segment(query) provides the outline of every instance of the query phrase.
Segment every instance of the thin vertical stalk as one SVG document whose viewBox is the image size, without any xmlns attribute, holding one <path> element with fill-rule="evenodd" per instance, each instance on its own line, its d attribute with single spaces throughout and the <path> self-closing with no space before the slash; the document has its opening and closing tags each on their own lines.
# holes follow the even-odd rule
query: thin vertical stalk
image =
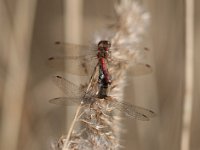
<svg viewBox="0 0 200 150">
<path fill-rule="evenodd" d="M 81 33 L 82 15 L 82 1 L 78 0 L 64 0 L 64 22 L 65 28 L 64 30 L 65 34 L 65 38 L 64 40 L 68 42 L 74 43 L 78 43 L 78 45 L 81 41 Z M 69 128 L 71 124 L 71 122 L 68 123 L 68 121 L 72 119 L 73 115 L 72 116 L 73 111 L 72 110 L 68 108 L 66 112 L 67 114 L 67 128 Z M 65 70 L 67 70 L 67 68 L 73 67 L 73 64 L 65 64 Z M 73 54 L 73 50 L 69 52 L 71 53 L 69 54 Z"/>
<path fill-rule="evenodd" d="M 66 142 L 64 144 L 63 150 L 64 150 L 69 147 L 68 146 L 67 144 L 69 144 L 69 140 L 73 130 L 76 122 L 78 118 L 78 116 L 82 107 L 82 104 L 80 104 L 77 109 L 76 112 L 76 113 L 73 120 L 71 124 L 67 135 Z M 91 87 L 91 85 L 95 76 L 95 73 L 96 75 L 98 65 L 97 64 L 94 70 L 88 85 L 86 92 L 87 93 Z"/>
<path fill-rule="evenodd" d="M 183 122 L 182 133 L 181 146 L 181 150 L 189 150 L 190 148 L 190 136 L 191 126 L 192 110 L 193 98 L 194 80 L 193 82 L 194 74 L 194 30 L 194 0 L 187 0 L 185 1 L 186 21 L 185 19 L 186 26 L 185 30 L 186 36 L 185 34 L 186 48 L 186 52 L 185 79 L 185 94 L 183 112 Z"/>
<path fill-rule="evenodd" d="M 68 149 L 69 140 L 72 133 L 73 129 L 75 125 L 80 111 L 82 107 L 81 108 L 81 104 L 80 104 L 77 109 L 76 112 L 76 113 L 70 127 L 68 132 L 66 140 L 62 149 L 65 150 L 67 147 Z"/>
<path fill-rule="evenodd" d="M 73 42 L 80 43 L 81 41 L 81 36 L 82 18 L 82 1 L 78 0 L 64 0 L 64 14 L 65 32 L 65 40 L 68 42 L 70 42 L 75 43 Z"/>
</svg>

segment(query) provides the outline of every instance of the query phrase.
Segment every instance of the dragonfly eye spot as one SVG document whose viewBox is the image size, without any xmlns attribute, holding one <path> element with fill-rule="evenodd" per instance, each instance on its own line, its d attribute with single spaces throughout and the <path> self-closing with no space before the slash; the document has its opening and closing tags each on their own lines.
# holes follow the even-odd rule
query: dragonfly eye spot
<svg viewBox="0 0 200 150">
<path fill-rule="evenodd" d="M 49 60 L 54 60 L 54 57 L 50 57 L 50 58 L 47 59 Z"/>
<path fill-rule="evenodd" d="M 141 115 L 146 118 L 147 118 L 147 116 L 143 114 Z"/>
<path fill-rule="evenodd" d="M 56 41 L 55 44 L 58 45 L 62 43 L 60 41 Z"/>
<path fill-rule="evenodd" d="M 62 79 L 62 77 L 60 76 L 56 76 L 57 78 Z"/>
</svg>

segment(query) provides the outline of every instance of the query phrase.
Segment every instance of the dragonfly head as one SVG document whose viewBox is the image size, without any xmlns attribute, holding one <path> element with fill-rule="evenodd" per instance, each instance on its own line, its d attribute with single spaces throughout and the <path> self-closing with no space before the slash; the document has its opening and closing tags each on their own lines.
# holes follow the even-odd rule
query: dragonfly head
<svg viewBox="0 0 200 150">
<path fill-rule="evenodd" d="M 100 52 L 101 53 L 102 53 L 105 58 L 106 58 L 110 57 L 111 53 L 110 55 L 110 50 L 109 50 L 111 46 L 111 42 L 106 40 L 101 40 L 98 44 L 98 48 Z"/>
<path fill-rule="evenodd" d="M 111 42 L 106 40 L 101 40 L 98 44 L 99 49 L 100 48 L 104 48 L 107 52 L 111 46 Z"/>
</svg>

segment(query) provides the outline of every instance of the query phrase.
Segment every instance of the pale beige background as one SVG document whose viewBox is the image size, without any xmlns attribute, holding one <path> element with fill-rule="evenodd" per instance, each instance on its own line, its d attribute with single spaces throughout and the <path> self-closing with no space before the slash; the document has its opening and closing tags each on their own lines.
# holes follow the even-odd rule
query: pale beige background
<svg viewBox="0 0 200 150">
<path fill-rule="evenodd" d="M 50 77 L 54 73 L 45 64 L 45 60 L 55 53 L 54 41 L 59 40 L 70 39 L 70 37 L 77 38 L 66 31 L 68 25 L 64 19 L 65 13 L 65 7 L 62 0 L 30 0 L 28 3 L 24 0 L 0 0 L 0 92 L 0 132 L 1 136 L 0 149 L 15 150 L 44 150 L 50 148 L 50 142 L 55 139 L 66 133 L 66 126 L 72 121 L 66 117 L 74 116 L 72 108 L 70 109 L 71 113 L 62 107 L 55 106 L 48 103 L 48 99 L 63 95 L 51 81 Z M 132 77 L 127 80 L 131 83 L 127 85 L 125 97 L 126 101 L 157 111 L 157 117 L 148 122 L 141 122 L 133 120 L 126 120 L 124 126 L 127 130 L 127 133 L 123 134 L 123 145 L 125 145 L 127 150 L 180 150 L 184 93 L 185 39 L 185 5 L 183 0 L 143 0 L 144 7 L 151 13 L 151 23 L 148 31 L 145 37 L 144 46 L 149 47 L 150 51 L 147 56 L 147 62 L 153 66 L 153 73 L 140 77 Z M 80 24 L 80 32 L 74 34 L 80 34 L 79 39 L 80 43 L 85 43 L 92 39 L 93 34 L 108 23 L 112 22 L 114 16 L 113 7 L 113 1 L 109 0 L 83 0 L 80 7 L 82 10 Z M 191 132 L 191 143 L 190 150 L 199 150 L 200 146 L 199 142 L 200 122 L 198 114 L 200 105 L 199 100 L 199 90 L 200 86 L 199 73 L 199 52 L 198 48 L 199 32 L 199 2 L 196 0 L 195 3 L 195 75 L 194 102 Z M 23 24 L 24 20 L 29 22 L 27 31 Z M 20 62 L 17 70 L 15 66 L 16 64 L 8 60 L 13 60 L 13 62 Z M 5 98 L 6 88 L 9 96 L 9 100 Z M 14 71 L 10 73 L 9 64 L 13 67 Z M 73 15 L 68 14 L 70 20 L 74 20 Z M 10 41 L 15 40 L 13 48 Z M 10 77 L 14 77 L 15 80 L 10 81 Z M 17 12 L 22 15 L 17 17 Z M 20 90 L 23 95 L 19 96 Z M 24 86 L 19 86 L 22 82 Z"/>
</svg>

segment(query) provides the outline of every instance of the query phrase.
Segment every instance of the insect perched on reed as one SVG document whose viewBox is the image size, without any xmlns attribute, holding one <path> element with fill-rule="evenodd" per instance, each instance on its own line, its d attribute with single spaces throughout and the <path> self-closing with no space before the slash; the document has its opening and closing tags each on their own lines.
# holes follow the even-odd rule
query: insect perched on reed
<svg viewBox="0 0 200 150">
<path fill-rule="evenodd" d="M 54 68 L 59 67 L 60 64 L 73 64 L 65 71 L 68 73 L 74 74 L 82 76 L 87 75 L 91 76 L 87 86 L 78 86 L 60 76 L 54 76 L 53 79 L 56 84 L 67 96 L 51 99 L 49 102 L 62 105 L 80 104 L 77 110 L 73 121 L 67 135 L 61 138 L 58 145 L 64 150 L 69 149 L 82 149 L 91 150 L 95 149 L 99 150 L 110 149 L 119 149 L 121 145 L 119 137 L 120 129 L 119 125 L 120 123 L 120 119 L 127 118 L 148 121 L 151 117 L 156 116 L 154 112 L 148 109 L 133 105 L 123 101 L 123 89 L 125 85 L 126 73 L 127 69 L 132 67 L 135 75 L 141 75 L 150 73 L 152 71 L 151 66 L 138 61 L 138 57 L 141 51 L 146 51 L 137 48 L 145 27 L 148 21 L 148 14 L 143 11 L 138 3 L 133 1 L 125 0 L 120 2 L 116 5 L 117 21 L 113 26 L 114 28 L 114 33 L 112 37 L 108 35 L 101 36 L 100 39 L 111 39 L 109 40 L 101 40 L 94 46 L 84 46 L 67 43 L 57 42 L 57 46 L 68 51 L 73 49 L 73 51 L 79 51 L 79 55 L 67 56 L 53 56 L 48 59 L 48 64 Z"/>
</svg>

